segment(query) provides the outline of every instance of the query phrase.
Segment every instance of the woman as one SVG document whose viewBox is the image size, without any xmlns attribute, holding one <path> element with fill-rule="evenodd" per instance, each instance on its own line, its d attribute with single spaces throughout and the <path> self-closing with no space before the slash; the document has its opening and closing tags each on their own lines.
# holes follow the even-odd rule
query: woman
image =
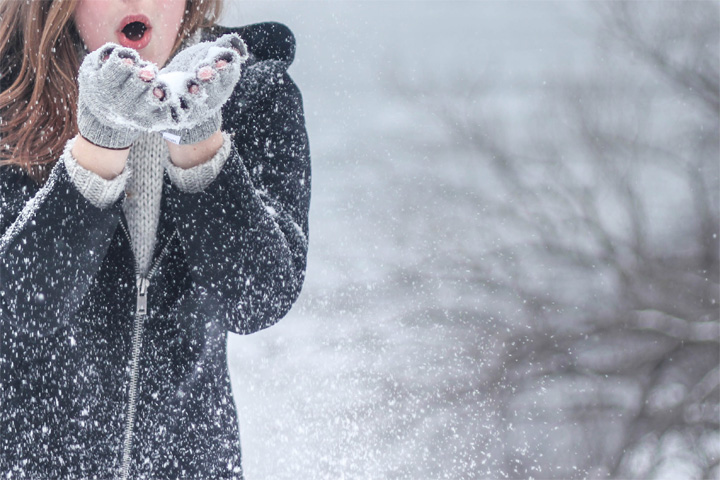
<svg viewBox="0 0 720 480">
<path fill-rule="evenodd" d="M 294 39 L 285 26 L 270 23 L 230 29 L 212 25 L 221 7 L 218 0 L 63 0 L 28 2 L 5 0 L 0 1 L 0 135 L 3 147 L 0 153 L 0 474 L 6 478 L 242 478 L 239 438 L 226 361 L 226 331 L 248 334 L 271 325 L 284 316 L 300 292 L 305 272 L 310 181 L 309 153 L 300 93 L 286 71 L 294 56 Z"/>
</svg>

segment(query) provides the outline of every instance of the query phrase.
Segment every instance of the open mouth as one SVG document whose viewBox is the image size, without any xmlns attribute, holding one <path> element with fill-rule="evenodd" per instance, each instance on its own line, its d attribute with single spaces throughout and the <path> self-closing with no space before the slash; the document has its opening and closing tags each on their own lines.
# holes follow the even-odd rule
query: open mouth
<svg viewBox="0 0 720 480">
<path fill-rule="evenodd" d="M 144 15 L 128 15 L 120 23 L 117 35 L 120 45 L 138 50 L 146 47 L 150 41 L 151 33 L 152 28 L 148 18 Z"/>
<path fill-rule="evenodd" d="M 121 31 L 126 37 L 132 41 L 137 41 L 141 39 L 144 35 L 147 29 L 146 24 L 140 21 L 134 21 L 125 26 Z"/>
</svg>

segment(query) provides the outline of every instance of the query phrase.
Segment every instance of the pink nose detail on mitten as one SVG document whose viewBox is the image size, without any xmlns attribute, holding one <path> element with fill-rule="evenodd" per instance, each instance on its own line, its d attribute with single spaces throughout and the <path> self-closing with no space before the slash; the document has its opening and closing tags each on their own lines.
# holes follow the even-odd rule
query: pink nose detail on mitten
<svg viewBox="0 0 720 480">
<path fill-rule="evenodd" d="M 200 80 L 207 81 L 211 80 L 214 76 L 215 72 L 210 66 L 205 66 L 198 70 L 197 75 L 197 76 Z"/>
<path fill-rule="evenodd" d="M 150 68 L 144 68 L 139 71 L 139 76 L 143 81 L 148 82 L 152 81 L 155 77 L 155 72 Z"/>
</svg>

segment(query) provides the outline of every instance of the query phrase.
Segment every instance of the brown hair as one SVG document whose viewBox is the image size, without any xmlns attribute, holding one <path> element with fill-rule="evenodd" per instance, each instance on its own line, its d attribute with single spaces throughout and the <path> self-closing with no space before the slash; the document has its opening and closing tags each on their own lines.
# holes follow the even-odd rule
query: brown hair
<svg viewBox="0 0 720 480">
<path fill-rule="evenodd" d="M 17 165 L 24 169 L 37 181 L 44 181 L 68 140 L 77 134 L 76 111 L 78 93 L 76 79 L 80 63 L 79 52 L 83 45 L 73 20 L 73 13 L 79 0 L 26 1 L 12 0 L 0 0 L 0 165 Z M 221 13 L 223 0 L 186 0 L 185 16 L 172 52 L 179 48 L 183 40 L 199 29 L 213 25 Z"/>
</svg>

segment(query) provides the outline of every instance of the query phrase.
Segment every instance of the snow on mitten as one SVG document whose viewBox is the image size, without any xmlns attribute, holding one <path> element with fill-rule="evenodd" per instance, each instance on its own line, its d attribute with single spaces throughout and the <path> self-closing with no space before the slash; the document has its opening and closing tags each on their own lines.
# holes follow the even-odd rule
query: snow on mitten
<svg viewBox="0 0 720 480">
<path fill-rule="evenodd" d="M 108 43 L 87 55 L 82 64 L 79 71 L 78 125 L 81 135 L 91 142 L 102 147 L 119 149 L 129 147 L 142 131 L 151 129 L 154 125 L 167 123 L 171 117 L 170 106 L 167 100 L 167 86 L 158 80 L 157 66 L 149 62 L 142 61 L 136 51 L 112 43 Z"/>
<path fill-rule="evenodd" d="M 158 80 L 168 85 L 172 122 L 162 131 L 166 139 L 178 144 L 187 144 L 196 143 L 206 139 L 219 130 L 221 123 L 221 108 L 231 95 L 236 84 L 240 78 L 241 66 L 248 58 L 246 45 L 237 34 L 227 34 L 212 42 L 203 42 L 183 50 L 164 68 L 159 73 Z"/>
</svg>

